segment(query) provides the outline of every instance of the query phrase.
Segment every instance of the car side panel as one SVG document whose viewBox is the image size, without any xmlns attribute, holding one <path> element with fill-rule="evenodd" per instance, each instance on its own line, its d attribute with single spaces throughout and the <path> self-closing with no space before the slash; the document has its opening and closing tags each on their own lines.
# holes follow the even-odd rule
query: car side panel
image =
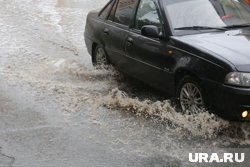
<svg viewBox="0 0 250 167">
<path fill-rule="evenodd" d="M 173 67 L 172 71 L 177 74 L 179 70 L 185 69 L 191 72 L 195 75 L 200 78 L 207 78 L 207 79 L 222 83 L 224 82 L 224 78 L 228 72 L 232 70 L 231 66 L 225 63 L 213 60 L 209 53 L 204 52 L 189 46 L 189 45 L 182 43 L 178 41 L 174 40 L 171 39 L 168 44 L 169 49 L 173 52 L 173 57 L 175 58 L 175 62 L 177 62 Z M 207 59 L 208 56 L 211 59 Z"/>
<path fill-rule="evenodd" d="M 106 21 L 104 25 L 103 30 L 108 30 L 108 34 L 103 34 L 103 44 L 108 54 L 109 58 L 109 59 L 111 62 L 113 64 L 119 67 L 126 63 L 125 54 L 125 46 L 124 48 L 125 42 L 126 37 L 127 39 L 128 31 L 129 33 L 128 27 L 121 25 L 118 24 L 108 20 L 109 21 Z"/>
<path fill-rule="evenodd" d="M 127 56 L 130 60 L 129 72 L 133 75 L 147 83 L 170 94 L 170 95 L 174 95 L 175 90 L 174 89 L 174 76 L 170 70 L 172 64 L 174 64 L 172 57 L 167 54 L 167 46 L 165 41 L 162 41 L 148 38 L 141 35 L 132 31 L 131 31 L 128 38 L 133 39 L 133 44 L 126 43 L 126 50 Z"/>
<path fill-rule="evenodd" d="M 206 104 L 212 108 L 217 108 L 215 104 L 217 103 L 218 91 L 219 87 L 217 86 L 220 85 L 225 81 L 223 80 L 227 74 L 230 70 L 230 66 L 223 66 L 218 63 L 218 64 L 213 61 L 208 60 L 204 58 L 204 54 L 208 54 L 195 49 L 177 41 L 170 41 L 168 45 L 168 49 L 172 51 L 175 64 L 174 63 L 171 69 L 170 69 L 174 74 L 176 84 L 174 85 L 177 85 L 179 80 L 185 75 L 192 75 L 200 80 L 201 85 L 204 91 L 206 98 Z M 209 84 L 206 82 L 210 80 Z"/>
</svg>

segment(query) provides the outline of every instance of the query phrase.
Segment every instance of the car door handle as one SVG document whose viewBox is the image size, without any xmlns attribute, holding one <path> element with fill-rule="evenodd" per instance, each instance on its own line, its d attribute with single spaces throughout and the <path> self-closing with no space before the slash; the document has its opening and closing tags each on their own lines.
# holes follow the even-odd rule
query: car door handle
<svg viewBox="0 0 250 167">
<path fill-rule="evenodd" d="M 109 35 L 109 29 L 105 28 L 103 31 L 103 32 L 105 35 Z"/>
<path fill-rule="evenodd" d="M 127 40 L 127 44 L 128 46 L 132 46 L 134 41 L 133 39 L 129 37 Z"/>
</svg>

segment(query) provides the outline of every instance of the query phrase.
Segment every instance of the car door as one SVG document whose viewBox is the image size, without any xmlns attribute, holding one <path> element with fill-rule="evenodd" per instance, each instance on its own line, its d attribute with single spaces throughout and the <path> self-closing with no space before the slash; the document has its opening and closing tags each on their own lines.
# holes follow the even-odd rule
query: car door
<svg viewBox="0 0 250 167">
<path fill-rule="evenodd" d="M 103 36 L 105 48 L 109 56 L 109 61 L 110 59 L 111 63 L 119 67 L 124 66 L 122 65 L 126 63 L 125 54 L 125 41 L 128 35 L 129 31 L 129 26 L 131 19 L 131 15 L 133 10 L 136 5 L 137 0 L 116 0 L 115 4 L 114 4 L 110 13 L 107 19 L 106 24 L 103 29 Z"/>
<path fill-rule="evenodd" d="M 170 70 L 174 60 L 171 56 L 168 55 L 167 44 L 166 40 L 162 39 L 157 39 L 146 37 L 141 35 L 141 28 L 146 25 L 153 25 L 158 27 L 160 32 L 164 34 L 163 24 L 161 20 L 161 16 L 159 11 L 157 1 L 151 0 L 140 0 L 137 11 L 135 15 L 134 24 L 131 29 L 126 42 L 126 53 L 130 60 L 129 72 L 133 75 L 143 80 L 149 84 L 159 88 L 163 90 L 171 92 L 174 87 L 173 76 Z"/>
</svg>

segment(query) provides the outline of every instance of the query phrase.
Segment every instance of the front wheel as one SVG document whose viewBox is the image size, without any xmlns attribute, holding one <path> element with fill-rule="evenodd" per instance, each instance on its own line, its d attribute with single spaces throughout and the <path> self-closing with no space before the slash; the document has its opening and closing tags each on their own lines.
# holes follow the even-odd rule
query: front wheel
<svg viewBox="0 0 250 167">
<path fill-rule="evenodd" d="M 179 83 L 178 85 L 177 92 L 178 103 L 179 107 L 183 112 L 191 114 L 196 114 L 200 112 L 204 111 L 205 107 L 204 100 L 205 98 L 198 80 L 196 78 L 189 76 L 185 76 Z"/>
</svg>

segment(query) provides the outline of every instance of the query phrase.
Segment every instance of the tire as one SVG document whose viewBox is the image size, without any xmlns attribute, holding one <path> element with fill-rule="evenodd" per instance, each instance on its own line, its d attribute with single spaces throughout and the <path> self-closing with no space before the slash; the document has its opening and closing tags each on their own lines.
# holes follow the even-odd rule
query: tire
<svg viewBox="0 0 250 167">
<path fill-rule="evenodd" d="M 92 64 L 97 67 L 100 67 L 108 65 L 108 60 L 107 55 L 103 47 L 99 45 L 98 44 L 95 48 L 95 49 L 92 56 Z"/>
<path fill-rule="evenodd" d="M 201 86 L 200 85 L 199 81 L 195 77 L 189 76 L 184 76 L 180 81 L 178 84 L 176 94 L 177 102 L 177 106 L 182 112 L 190 114 L 196 114 L 205 111 L 205 97 Z"/>
</svg>

